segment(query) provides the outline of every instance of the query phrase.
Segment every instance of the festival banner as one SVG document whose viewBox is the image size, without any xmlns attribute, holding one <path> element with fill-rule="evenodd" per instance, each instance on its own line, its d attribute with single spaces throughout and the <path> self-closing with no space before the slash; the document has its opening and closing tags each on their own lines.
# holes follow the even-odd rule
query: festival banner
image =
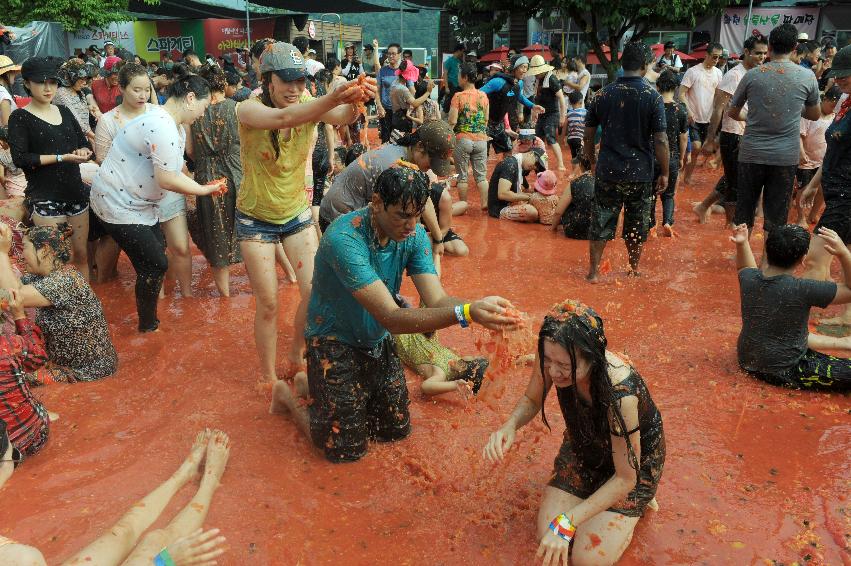
<svg viewBox="0 0 851 566">
<path fill-rule="evenodd" d="M 179 57 L 185 50 L 190 49 L 196 52 L 202 60 L 206 52 L 205 44 L 203 20 L 160 20 L 152 21 L 134 22 L 135 48 L 134 53 L 149 61 L 155 61 L 160 60 L 162 55 L 169 54 L 173 57 Z"/>
<path fill-rule="evenodd" d="M 724 10 L 721 22 L 720 41 L 723 46 L 735 54 L 741 54 L 746 28 L 749 34 L 760 33 L 767 37 L 773 28 L 781 24 L 790 23 L 795 25 L 799 32 L 807 33 L 811 39 L 817 39 L 816 35 L 819 16 L 819 7 L 779 7 L 775 8 L 754 8 L 751 13 L 750 26 L 747 26 L 748 8 L 729 8 Z"/>
<path fill-rule="evenodd" d="M 110 40 L 119 48 L 127 49 L 132 52 L 135 50 L 134 27 L 134 22 L 117 22 L 101 28 L 82 29 L 72 33 L 68 33 L 68 43 L 71 54 L 75 53 L 76 48 L 84 51 L 90 46 L 94 44 L 99 48 L 102 48 L 105 41 Z"/>
<path fill-rule="evenodd" d="M 249 48 L 245 21 L 233 19 L 205 19 L 203 25 L 206 47 L 206 51 L 216 56 L 233 52 L 238 48 Z M 253 40 L 272 36 L 274 29 L 274 19 L 251 20 L 251 36 Z"/>
</svg>

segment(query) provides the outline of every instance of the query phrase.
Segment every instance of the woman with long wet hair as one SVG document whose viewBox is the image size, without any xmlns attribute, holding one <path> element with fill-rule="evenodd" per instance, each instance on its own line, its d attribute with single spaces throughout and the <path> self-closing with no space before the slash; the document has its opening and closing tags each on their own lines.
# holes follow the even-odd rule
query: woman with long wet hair
<svg viewBox="0 0 851 566">
<path fill-rule="evenodd" d="M 318 123 L 344 125 L 354 121 L 362 114 L 358 105 L 375 94 L 374 82 L 370 79 L 359 85 L 357 80 L 346 83 L 329 94 L 315 99 L 305 92 L 306 71 L 303 56 L 295 46 L 284 42 L 267 44 L 260 57 L 258 70 L 261 74 L 262 91 L 259 96 L 240 103 L 237 108 L 243 177 L 236 205 L 237 238 L 255 298 L 255 339 L 264 380 L 277 381 L 278 278 L 275 268 L 275 250 L 279 242 L 295 268 L 301 298 L 295 314 L 293 340 L 288 357 L 290 371 L 304 366 L 304 328 L 318 238 L 305 190 L 305 166 Z"/>
<path fill-rule="evenodd" d="M 540 332 L 536 365 L 525 393 L 504 425 L 492 434 L 484 450 L 484 457 L 493 462 L 501 461 L 514 441 L 516 432 L 539 414 L 549 428 L 543 408 L 548 391 L 554 385 L 566 426 L 563 443 L 555 460 L 553 474 L 544 492 L 537 520 L 538 556 L 546 564 L 567 564 L 569 554 L 571 564 L 614 564 L 630 544 L 635 526 L 647 507 L 656 508 L 655 495 L 665 461 L 665 443 L 661 417 L 641 377 L 625 357 L 608 350 L 602 319 L 594 310 L 577 301 L 568 300 L 553 306 L 544 319 Z M 571 549 L 570 541 L 578 541 Z"/>
</svg>

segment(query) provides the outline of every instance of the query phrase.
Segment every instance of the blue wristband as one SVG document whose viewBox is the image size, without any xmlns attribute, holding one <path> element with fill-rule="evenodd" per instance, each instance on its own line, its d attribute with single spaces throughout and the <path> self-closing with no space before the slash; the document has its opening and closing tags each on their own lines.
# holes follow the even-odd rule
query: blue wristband
<svg viewBox="0 0 851 566">
<path fill-rule="evenodd" d="M 469 324 L 464 314 L 464 309 L 463 305 L 456 305 L 454 308 L 455 315 L 459 323 L 462 328 L 468 328 Z"/>
<path fill-rule="evenodd" d="M 155 566 L 175 566 L 175 563 L 165 547 L 159 554 L 154 557 L 154 562 Z"/>
</svg>

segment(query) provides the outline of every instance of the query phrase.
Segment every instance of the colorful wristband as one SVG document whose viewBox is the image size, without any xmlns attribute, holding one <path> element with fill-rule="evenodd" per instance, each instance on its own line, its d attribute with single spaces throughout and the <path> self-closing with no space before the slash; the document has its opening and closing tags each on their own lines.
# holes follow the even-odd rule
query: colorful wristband
<svg viewBox="0 0 851 566">
<path fill-rule="evenodd" d="M 462 305 L 456 305 L 454 308 L 455 315 L 457 320 L 462 328 L 466 328 L 470 326 L 467 320 L 464 315 L 464 309 Z"/>
<path fill-rule="evenodd" d="M 549 526 L 549 529 L 555 533 L 559 537 L 570 542 L 572 540 L 575 534 L 576 528 L 571 519 L 562 513 L 555 517 Z"/>
<path fill-rule="evenodd" d="M 474 321 L 473 320 L 470 313 L 471 305 L 472 304 L 468 303 L 463 305 L 463 313 L 464 317 L 468 324 L 472 323 Z"/>
<path fill-rule="evenodd" d="M 165 547 L 158 555 L 154 557 L 154 562 L 155 566 L 176 566 L 175 563 Z"/>
</svg>

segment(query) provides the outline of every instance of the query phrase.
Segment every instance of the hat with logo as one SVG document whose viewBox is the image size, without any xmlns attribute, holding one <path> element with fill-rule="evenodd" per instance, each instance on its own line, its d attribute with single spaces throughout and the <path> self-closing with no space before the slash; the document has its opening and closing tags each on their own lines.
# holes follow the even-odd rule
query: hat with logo
<svg viewBox="0 0 851 566">
<path fill-rule="evenodd" d="M 834 78 L 842 78 L 851 76 L 851 46 L 846 46 L 840 50 L 834 55 L 831 66 L 826 76 Z"/>
<path fill-rule="evenodd" d="M 32 57 L 26 60 L 21 67 L 21 75 L 24 80 L 42 83 L 52 80 L 60 82 L 60 78 L 59 69 L 65 60 L 63 58 L 48 56 L 46 57 Z"/>
<path fill-rule="evenodd" d="M 415 131 L 419 141 L 430 158 L 430 167 L 437 176 L 442 177 L 450 175 L 454 169 L 451 158 L 455 145 L 455 135 L 451 126 L 443 120 L 436 120 L 425 123 Z"/>
<path fill-rule="evenodd" d="M 534 187 L 537 192 L 543 195 L 548 196 L 555 194 L 558 180 L 556 175 L 552 170 L 547 170 L 537 174 L 537 178 Z"/>
<path fill-rule="evenodd" d="M 305 61 L 300 51 L 293 44 L 282 42 L 278 42 L 268 44 L 260 57 L 260 73 L 274 72 L 280 76 L 284 81 L 294 81 L 306 78 L 307 74 L 305 66 Z"/>
<path fill-rule="evenodd" d="M 15 64 L 13 60 L 7 56 L 3 55 L 0 55 L 0 76 L 9 72 L 17 71 L 21 71 L 21 66 Z"/>
</svg>

